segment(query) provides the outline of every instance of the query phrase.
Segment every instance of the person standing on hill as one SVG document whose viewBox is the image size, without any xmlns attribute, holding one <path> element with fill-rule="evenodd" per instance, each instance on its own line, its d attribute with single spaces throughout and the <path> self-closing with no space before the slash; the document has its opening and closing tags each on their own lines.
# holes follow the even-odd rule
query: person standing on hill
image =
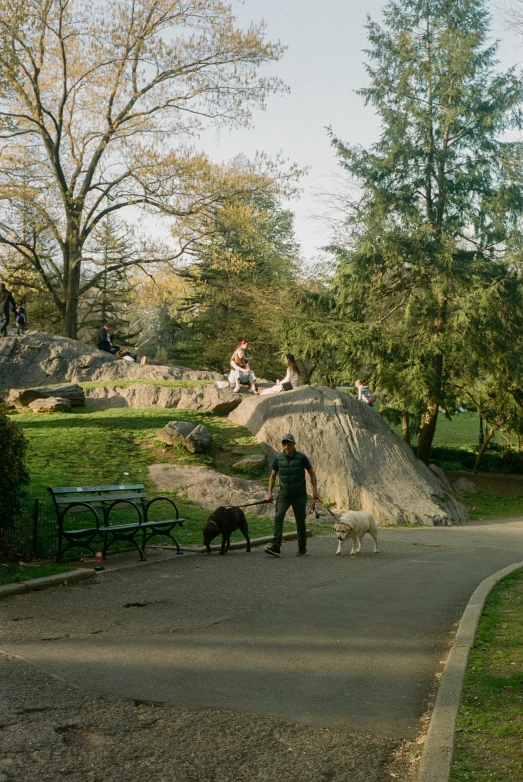
<svg viewBox="0 0 523 782">
<path fill-rule="evenodd" d="M 27 327 L 27 317 L 25 307 L 18 305 L 15 310 L 15 321 L 17 328 L 17 332 L 20 336 L 24 332 Z"/>
<path fill-rule="evenodd" d="M 284 519 L 288 508 L 292 506 L 296 523 L 298 539 L 298 549 L 297 556 L 307 556 L 306 541 L 306 508 L 307 496 L 305 471 L 309 474 L 313 489 L 313 500 L 319 500 L 316 474 L 308 457 L 304 454 L 296 450 L 296 442 L 294 436 L 290 433 L 285 433 L 282 438 L 282 451 L 276 455 L 272 465 L 267 499 L 273 502 L 273 490 L 277 475 L 279 479 L 279 485 L 280 489 L 276 505 L 273 544 L 264 548 L 267 554 L 274 557 L 282 557 L 280 552 L 282 540 Z"/>
<path fill-rule="evenodd" d="M 7 335 L 7 330 L 9 323 L 10 315 L 10 311 L 15 312 L 16 310 L 16 305 L 12 293 L 7 288 L 4 282 L 0 282 L 0 335 L 6 337 Z"/>
</svg>

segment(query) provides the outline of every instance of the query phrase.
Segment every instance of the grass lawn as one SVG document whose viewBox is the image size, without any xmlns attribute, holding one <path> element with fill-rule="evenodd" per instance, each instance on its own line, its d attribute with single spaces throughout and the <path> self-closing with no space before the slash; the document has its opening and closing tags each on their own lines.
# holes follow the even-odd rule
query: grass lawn
<svg viewBox="0 0 523 782">
<path fill-rule="evenodd" d="M 15 583 L 71 571 L 75 569 L 74 567 L 55 564 L 49 564 L 38 566 L 23 567 L 16 563 L 0 564 L 0 585 Z"/>
<path fill-rule="evenodd" d="M 457 738 L 450 782 L 522 782 L 523 773 L 523 570 L 519 570 L 507 577 L 495 587 L 489 596 L 479 625 L 474 646 L 471 651 L 465 679 L 458 719 Z"/>
<path fill-rule="evenodd" d="M 469 494 L 465 494 L 460 500 L 467 507 L 471 521 L 516 516 L 523 516 L 523 481 L 521 487 L 521 493 L 517 495 L 498 494 L 490 492 Z"/>
<path fill-rule="evenodd" d="M 205 465 L 226 474 L 239 475 L 231 466 L 245 455 L 262 452 L 261 447 L 247 429 L 234 424 L 226 417 L 192 411 L 156 409 L 134 409 L 122 408 L 99 411 L 88 408 L 76 408 L 74 413 L 55 413 L 36 416 L 32 413 L 16 415 L 16 419 L 30 443 L 28 463 L 31 473 L 30 496 L 50 502 L 46 486 L 102 485 L 128 483 L 144 483 L 151 497 L 158 493 L 147 477 L 147 465 L 156 463 Z M 156 431 L 174 419 L 208 425 L 213 435 L 213 445 L 207 454 L 192 455 L 182 446 L 170 447 L 155 439 Z M 174 494 L 163 493 L 175 500 L 181 516 L 187 519 L 186 525 L 175 533 L 178 543 L 185 545 L 202 545 L 201 529 L 210 512 L 187 500 L 180 499 Z M 248 515 L 251 538 L 272 533 L 272 520 Z M 268 482 L 267 468 L 247 476 Z M 124 522 L 127 511 L 116 511 L 119 521 Z M 316 531 L 330 531 L 330 527 L 314 525 Z M 153 542 L 169 544 L 168 538 L 160 537 Z M 295 529 L 294 524 L 285 524 L 285 532 Z M 157 518 L 162 518 L 162 508 L 159 504 Z M 233 539 L 242 539 L 241 533 L 235 533 Z M 84 526 L 80 516 L 78 523 L 80 527 Z"/>
</svg>

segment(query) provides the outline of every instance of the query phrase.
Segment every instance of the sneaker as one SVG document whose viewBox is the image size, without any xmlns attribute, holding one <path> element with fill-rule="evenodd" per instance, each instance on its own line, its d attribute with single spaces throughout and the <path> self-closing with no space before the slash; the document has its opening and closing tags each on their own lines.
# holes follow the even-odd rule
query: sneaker
<svg viewBox="0 0 523 782">
<path fill-rule="evenodd" d="M 307 556 L 307 551 L 305 550 L 298 550 L 297 554 L 295 555 L 298 557 Z"/>
<path fill-rule="evenodd" d="M 257 394 L 258 392 L 256 388 L 254 387 L 252 387 L 249 389 L 250 393 Z"/>
<path fill-rule="evenodd" d="M 264 550 L 265 552 L 266 553 L 272 556 L 277 557 L 281 557 L 280 548 L 277 546 L 274 545 L 270 546 L 266 546 Z"/>
<path fill-rule="evenodd" d="M 236 385 L 233 390 L 234 390 L 235 393 L 239 393 L 240 391 L 240 385 Z"/>
</svg>

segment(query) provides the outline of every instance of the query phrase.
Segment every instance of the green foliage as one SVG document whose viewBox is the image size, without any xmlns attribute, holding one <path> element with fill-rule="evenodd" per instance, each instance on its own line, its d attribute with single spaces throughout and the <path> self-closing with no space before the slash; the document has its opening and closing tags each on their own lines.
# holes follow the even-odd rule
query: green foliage
<svg viewBox="0 0 523 782">
<path fill-rule="evenodd" d="M 523 648 L 523 571 L 519 570 L 504 578 L 488 596 L 470 655 L 461 700 L 457 729 L 454 759 L 450 778 L 451 782 L 502 782 L 506 780 L 520 780 L 523 775 L 521 748 L 523 744 L 522 696 Z"/>
<path fill-rule="evenodd" d="M 29 482 L 29 471 L 25 464 L 28 447 L 27 441 L 19 427 L 12 422 L 7 414 L 6 405 L 0 396 L 0 526 L 7 525 L 12 521 L 24 498 L 24 488 Z"/>
<path fill-rule="evenodd" d="M 23 582 L 22 581 L 49 576 L 67 572 L 74 570 L 74 567 L 55 564 L 51 564 L 28 567 L 18 565 L 17 563 L 10 563 L 0 567 L 0 585 Z"/>
<path fill-rule="evenodd" d="M 381 117 L 382 137 L 368 150 L 352 147 L 331 135 L 341 165 L 361 188 L 335 244 L 330 247 L 338 265 L 334 288 L 338 321 L 334 326 L 338 342 L 337 373 L 349 370 L 353 377 L 370 367 L 372 384 L 390 406 L 422 415 L 417 455 L 428 458 L 440 406 L 452 406 L 462 394 L 462 390 L 487 355 L 506 353 L 512 368 L 519 367 L 516 336 L 522 324 L 521 267 L 517 259 L 522 199 L 508 160 L 523 153 L 521 144 L 499 140 L 506 129 L 519 124 L 523 87 L 513 71 L 501 75 L 495 68 L 495 46 L 487 46 L 488 20 L 483 0 L 426 0 L 404 0 L 386 5 L 383 26 L 368 21 L 370 85 L 359 92 Z"/>
<path fill-rule="evenodd" d="M 194 249 L 195 263 L 181 275 L 190 287 L 185 304 L 185 325 L 175 351 L 184 363 L 227 372 L 233 350 L 243 338 L 248 339 L 253 357 L 252 367 L 257 375 L 273 379 L 282 376 L 282 357 L 289 349 L 284 341 L 282 322 L 294 298 L 291 292 L 294 287 L 298 256 L 298 248 L 294 236 L 291 212 L 282 209 L 274 194 L 259 193 L 231 198 L 217 205 L 206 216 L 201 225 L 202 238 Z"/>
</svg>

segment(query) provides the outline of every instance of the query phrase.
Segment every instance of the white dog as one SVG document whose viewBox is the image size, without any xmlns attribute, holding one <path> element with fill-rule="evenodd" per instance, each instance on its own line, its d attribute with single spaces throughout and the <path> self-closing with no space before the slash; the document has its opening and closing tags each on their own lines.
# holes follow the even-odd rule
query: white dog
<svg viewBox="0 0 523 782">
<path fill-rule="evenodd" d="M 346 538 L 350 537 L 352 540 L 352 546 L 351 555 L 355 555 L 361 551 L 363 537 L 367 532 L 371 535 L 374 541 L 374 553 L 379 553 L 378 540 L 376 523 L 371 513 L 360 511 L 348 511 L 340 515 L 339 519 L 333 524 L 333 530 L 336 534 L 338 539 L 338 546 L 336 554 L 341 554 L 342 545 Z"/>
</svg>

